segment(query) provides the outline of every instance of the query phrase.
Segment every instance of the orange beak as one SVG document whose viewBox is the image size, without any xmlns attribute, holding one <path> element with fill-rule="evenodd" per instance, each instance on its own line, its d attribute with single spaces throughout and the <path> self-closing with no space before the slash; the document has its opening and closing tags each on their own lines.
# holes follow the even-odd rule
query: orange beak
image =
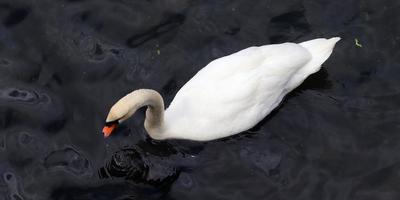
<svg viewBox="0 0 400 200">
<path fill-rule="evenodd" d="M 102 132 L 103 132 L 104 136 L 104 138 L 106 138 L 110 136 L 113 131 L 117 126 L 117 124 L 115 123 L 109 125 L 105 125 Z"/>
</svg>

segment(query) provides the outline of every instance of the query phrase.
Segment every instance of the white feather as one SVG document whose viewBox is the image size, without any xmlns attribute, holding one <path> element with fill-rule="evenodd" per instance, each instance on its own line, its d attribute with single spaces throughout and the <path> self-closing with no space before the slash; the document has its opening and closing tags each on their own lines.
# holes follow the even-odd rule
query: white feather
<svg viewBox="0 0 400 200">
<path fill-rule="evenodd" d="M 254 126 L 278 106 L 284 96 L 303 82 L 309 75 L 318 71 L 323 63 L 330 55 L 335 45 L 341 38 L 336 37 L 329 39 L 316 39 L 298 44 L 288 43 L 251 47 L 230 55 L 214 60 L 202 69 L 180 89 L 166 111 L 164 120 L 165 138 L 175 138 L 197 140 L 211 140 L 228 136 L 244 131 Z"/>
</svg>

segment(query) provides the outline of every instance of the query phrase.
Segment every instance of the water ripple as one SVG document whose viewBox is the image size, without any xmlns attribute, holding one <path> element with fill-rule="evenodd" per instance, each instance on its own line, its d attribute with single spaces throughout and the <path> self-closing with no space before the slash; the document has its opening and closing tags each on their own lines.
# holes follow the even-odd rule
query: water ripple
<svg viewBox="0 0 400 200">
<path fill-rule="evenodd" d="M 70 172 L 75 175 L 77 176 L 81 176 L 90 175 L 92 172 L 91 166 L 89 161 L 80 153 L 73 149 L 73 148 L 68 147 L 66 148 L 61 150 L 57 150 L 50 153 L 44 160 L 44 165 L 46 168 L 53 169 L 59 169 Z"/>
<path fill-rule="evenodd" d="M 14 167 L 23 168 L 28 166 L 28 165 L 36 163 L 37 165 L 41 162 L 45 155 L 47 155 L 49 150 L 51 147 L 51 143 L 44 134 L 40 133 L 42 132 L 26 129 L 20 129 L 16 130 L 13 130 L 6 132 L 6 139 L 4 149 L 6 150 L 10 163 L 14 165 Z"/>
<path fill-rule="evenodd" d="M 59 130 L 64 125 L 65 119 L 65 114 L 64 106 L 59 98 L 45 90 L 38 89 L 34 87 L 16 83 L 16 86 L 0 86 L 0 108 L 4 108 L 10 114 L 1 116 L 5 122 L 5 127 L 14 124 L 28 124 L 37 126 L 39 125 L 51 132 Z"/>
</svg>

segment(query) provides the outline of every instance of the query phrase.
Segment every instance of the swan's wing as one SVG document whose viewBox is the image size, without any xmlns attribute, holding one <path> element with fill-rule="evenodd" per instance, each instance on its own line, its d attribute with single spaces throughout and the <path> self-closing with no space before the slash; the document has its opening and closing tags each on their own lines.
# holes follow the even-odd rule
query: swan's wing
<svg viewBox="0 0 400 200">
<path fill-rule="evenodd" d="M 260 47 L 252 47 L 222 58 L 213 61 L 201 70 L 181 88 L 168 108 L 166 112 L 166 122 L 174 132 L 180 132 L 187 131 L 183 134 L 189 135 L 192 138 L 202 139 L 203 136 L 210 140 L 210 136 L 222 137 L 251 128 L 260 120 L 266 116 L 272 109 L 276 107 L 284 95 L 286 84 L 295 73 L 310 60 L 310 55 L 307 50 L 299 45 L 291 43 L 284 43 L 286 44 L 264 46 Z"/>
<path fill-rule="evenodd" d="M 219 58 L 211 62 L 197 73 L 188 83 L 192 84 L 195 83 L 200 83 L 213 80 L 218 81 L 235 75 L 236 74 L 246 73 L 254 69 L 265 70 L 262 74 L 278 74 L 287 73 L 292 71 L 296 71 L 304 66 L 304 62 L 308 62 L 310 59 L 310 55 L 307 49 L 298 44 L 292 43 L 285 43 L 281 44 L 268 45 L 257 47 L 250 47 L 230 55 Z"/>
</svg>

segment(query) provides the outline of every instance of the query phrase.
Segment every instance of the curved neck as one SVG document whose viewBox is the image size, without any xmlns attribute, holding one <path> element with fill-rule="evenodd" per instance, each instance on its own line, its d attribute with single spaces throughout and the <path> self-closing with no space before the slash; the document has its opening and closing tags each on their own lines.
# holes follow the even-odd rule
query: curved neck
<svg viewBox="0 0 400 200">
<path fill-rule="evenodd" d="M 162 139 L 164 138 L 163 134 L 164 130 L 164 102 L 161 96 L 157 91 L 149 89 L 141 89 L 134 91 L 126 96 L 126 101 L 123 100 L 128 107 L 129 111 L 128 118 L 137 111 L 136 110 L 147 105 L 146 116 L 144 124 L 146 130 L 151 137 L 155 139 Z"/>
</svg>

